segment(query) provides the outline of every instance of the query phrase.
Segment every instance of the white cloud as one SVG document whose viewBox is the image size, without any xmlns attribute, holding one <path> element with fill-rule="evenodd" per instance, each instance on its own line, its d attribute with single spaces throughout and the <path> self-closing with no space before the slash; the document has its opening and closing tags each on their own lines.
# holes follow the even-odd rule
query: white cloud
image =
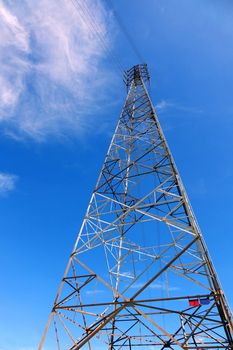
<svg viewBox="0 0 233 350">
<path fill-rule="evenodd" d="M 3 118 L 7 118 L 7 113 L 9 113 L 9 108 L 14 107 L 22 91 L 23 79 L 24 75 L 27 70 L 27 63 L 23 56 L 29 52 L 28 34 L 17 18 L 6 8 L 2 2 L 0 2 L 0 63 L 1 67 L 0 80 L 0 122 Z"/>
<path fill-rule="evenodd" d="M 0 43 L 0 45 L 4 47 L 5 46 L 11 45 L 23 51 L 28 52 L 29 48 L 28 41 L 28 34 L 18 20 L 18 18 L 14 15 L 6 8 L 2 2 L 1 2 L 0 6 L 1 26 L 1 33 L 2 39 Z"/>
<path fill-rule="evenodd" d="M 33 347 L 28 346 L 30 347 L 21 347 L 17 350 L 35 350 L 38 348 L 31 346 Z M 47 350 L 47 349 L 46 348 L 46 350 Z"/>
<path fill-rule="evenodd" d="M 158 111 L 167 109 L 171 104 L 167 101 L 163 100 L 159 101 L 155 106 L 155 109 L 158 110 Z"/>
<path fill-rule="evenodd" d="M 0 194 L 4 194 L 10 191 L 14 190 L 16 181 L 17 180 L 17 176 L 12 174 L 2 173 L 0 173 Z"/>
<path fill-rule="evenodd" d="M 165 284 L 159 283 L 152 283 L 149 287 L 149 288 L 154 289 L 159 289 L 171 291 L 176 291 L 180 289 L 179 287 L 171 286 L 166 286 Z"/>
<path fill-rule="evenodd" d="M 165 100 L 160 100 L 155 106 L 155 110 L 159 112 L 165 112 L 169 109 L 174 109 L 176 110 L 185 112 L 190 113 L 200 113 L 204 112 L 200 109 L 193 107 L 186 106 L 176 103 Z"/>
<path fill-rule="evenodd" d="M 103 38 L 106 46 L 110 45 L 107 34 L 108 27 L 111 23 L 111 19 L 100 0 L 71 1 L 57 0 L 45 0 L 37 1 L 23 0 L 19 2 L 15 0 L 9 2 L 0 0 L 0 63 L 1 67 L 0 76 L 0 122 L 4 127 L 7 134 L 18 139 L 26 135 L 40 140 L 51 134 L 61 134 L 66 130 L 83 131 L 89 123 L 84 117 L 90 115 L 90 106 L 93 101 L 100 102 L 107 87 L 107 80 L 106 73 L 101 68 L 101 62 L 107 53 L 98 38 L 98 34 Z M 94 30 L 98 32 L 97 37 Z"/>
<path fill-rule="evenodd" d="M 86 293 L 88 295 L 93 295 L 100 294 L 104 293 L 104 290 L 100 289 L 95 289 L 97 290 L 94 289 L 92 290 L 87 290 Z"/>
<path fill-rule="evenodd" d="M 166 286 L 165 284 L 159 283 L 153 283 L 148 286 L 148 289 L 157 289 L 161 290 L 176 291 L 180 289 L 179 287 L 173 286 Z M 142 288 L 145 285 L 146 281 L 145 283 L 139 282 L 141 283 L 136 283 L 132 285 L 133 290 L 134 289 L 138 289 Z"/>
<path fill-rule="evenodd" d="M 208 187 L 204 178 L 197 178 L 199 179 L 195 179 L 195 181 L 191 184 L 190 185 L 190 194 L 194 197 L 200 197 L 198 198 L 205 196 L 208 192 Z"/>
</svg>

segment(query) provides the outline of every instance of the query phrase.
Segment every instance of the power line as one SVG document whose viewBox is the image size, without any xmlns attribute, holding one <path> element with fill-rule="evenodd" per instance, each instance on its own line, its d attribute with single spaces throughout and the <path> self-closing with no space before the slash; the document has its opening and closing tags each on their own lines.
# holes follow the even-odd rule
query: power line
<svg viewBox="0 0 233 350">
<path fill-rule="evenodd" d="M 110 50 L 107 43 L 106 42 L 105 38 L 100 34 L 101 30 L 98 24 L 97 23 L 95 18 L 91 13 L 85 4 L 83 2 L 83 7 L 78 0 L 71 0 L 72 3 L 76 11 L 78 12 L 82 19 L 89 28 L 99 40 L 100 43 L 108 55 L 114 67 L 121 76 L 122 77 L 124 70 L 124 69 L 121 63 L 114 53 Z"/>
<path fill-rule="evenodd" d="M 98 33 L 101 33 L 101 28 L 96 20 L 94 15 L 92 14 L 94 13 L 89 10 L 88 4 L 86 0 L 83 0 L 84 6 L 86 10 L 89 15 L 90 19 L 94 22 L 90 22 L 97 28 Z M 107 42 L 106 46 L 110 52 L 112 56 L 113 56 L 117 63 L 121 68 L 124 72 L 124 68 L 119 58 L 116 54 L 114 54 L 113 50 L 110 50 Z M 104 35 L 103 38 L 105 41 Z"/>
<path fill-rule="evenodd" d="M 134 41 L 125 26 L 120 16 L 117 12 L 115 8 L 112 0 L 105 0 L 106 4 L 111 4 L 110 6 L 112 11 L 119 26 L 123 34 L 124 34 L 130 45 L 132 50 L 136 56 L 139 61 L 138 63 L 145 63 L 145 61 L 141 54 L 140 53 Z"/>
</svg>

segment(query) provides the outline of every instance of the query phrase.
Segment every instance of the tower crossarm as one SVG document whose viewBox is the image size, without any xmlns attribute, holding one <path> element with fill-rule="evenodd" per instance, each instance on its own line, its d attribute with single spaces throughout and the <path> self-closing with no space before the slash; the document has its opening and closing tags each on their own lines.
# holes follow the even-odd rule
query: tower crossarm
<svg viewBox="0 0 233 350">
<path fill-rule="evenodd" d="M 129 89 L 133 81 L 134 85 L 142 84 L 142 81 L 146 82 L 144 83 L 149 83 L 150 81 L 150 77 L 148 69 L 147 64 L 139 64 L 132 67 L 132 68 L 124 72 L 124 81 L 126 85 L 127 89 Z"/>
</svg>

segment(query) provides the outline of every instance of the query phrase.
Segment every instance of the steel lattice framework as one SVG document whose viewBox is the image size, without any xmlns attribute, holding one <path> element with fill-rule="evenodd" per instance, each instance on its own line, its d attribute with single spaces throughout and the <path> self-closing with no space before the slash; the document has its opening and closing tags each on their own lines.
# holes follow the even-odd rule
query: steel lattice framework
<svg viewBox="0 0 233 350">
<path fill-rule="evenodd" d="M 150 99 L 146 88 L 149 78 L 147 65 L 138 65 L 126 72 L 125 81 L 128 88 L 128 94 L 98 180 L 92 196 L 73 251 L 71 255 L 48 322 L 39 349 L 86 349 L 90 350 L 107 349 L 111 350 L 128 349 L 188 349 L 233 349 L 231 314 L 187 196 Z"/>
</svg>

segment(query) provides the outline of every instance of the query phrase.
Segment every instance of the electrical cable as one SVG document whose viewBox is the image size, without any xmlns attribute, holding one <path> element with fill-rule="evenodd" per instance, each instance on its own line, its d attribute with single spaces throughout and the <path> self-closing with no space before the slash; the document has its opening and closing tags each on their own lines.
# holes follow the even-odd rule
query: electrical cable
<svg viewBox="0 0 233 350">
<path fill-rule="evenodd" d="M 83 0 L 84 5 L 87 12 L 90 18 L 94 22 L 90 22 L 97 28 L 97 32 L 101 33 L 101 28 L 95 18 L 91 11 L 89 9 L 88 5 L 87 0 Z M 106 44 L 107 47 L 111 54 L 114 58 L 119 66 L 123 71 L 124 73 L 124 68 L 120 60 L 116 54 L 114 54 L 113 50 L 110 50 L 108 46 L 108 44 Z M 104 36 L 103 39 L 104 40 L 105 40 Z"/>
<path fill-rule="evenodd" d="M 93 17 L 91 17 L 90 12 L 88 15 L 89 19 L 88 21 L 87 15 L 87 11 L 80 5 L 79 1 L 71 0 L 76 10 L 79 14 L 85 23 L 93 33 L 99 40 L 103 48 L 109 56 L 109 57 L 113 64 L 116 69 L 120 71 L 121 75 L 122 73 L 122 68 L 119 64 L 114 56 L 109 49 L 106 43 L 104 38 L 100 35 L 100 31 L 97 26 Z M 79 10 L 81 10 L 82 13 L 81 14 Z"/>
<path fill-rule="evenodd" d="M 72 3 L 76 11 L 78 12 L 82 19 L 89 28 L 98 39 L 104 49 L 108 55 L 114 67 L 119 75 L 120 72 L 121 78 L 124 72 L 124 68 L 123 67 L 117 58 L 109 48 L 104 37 L 100 35 L 100 28 L 99 28 L 93 15 L 92 15 L 87 7 L 82 6 L 78 0 L 71 0 Z M 89 16 L 89 21 L 88 19 Z"/>
<path fill-rule="evenodd" d="M 145 61 L 144 59 L 137 48 L 136 44 L 135 43 L 123 22 L 121 17 L 120 16 L 117 12 L 115 8 L 112 0 L 105 0 L 106 4 L 111 4 L 111 9 L 120 28 L 122 32 L 125 36 L 129 43 L 134 53 L 139 61 L 138 63 L 145 63 Z"/>
</svg>

